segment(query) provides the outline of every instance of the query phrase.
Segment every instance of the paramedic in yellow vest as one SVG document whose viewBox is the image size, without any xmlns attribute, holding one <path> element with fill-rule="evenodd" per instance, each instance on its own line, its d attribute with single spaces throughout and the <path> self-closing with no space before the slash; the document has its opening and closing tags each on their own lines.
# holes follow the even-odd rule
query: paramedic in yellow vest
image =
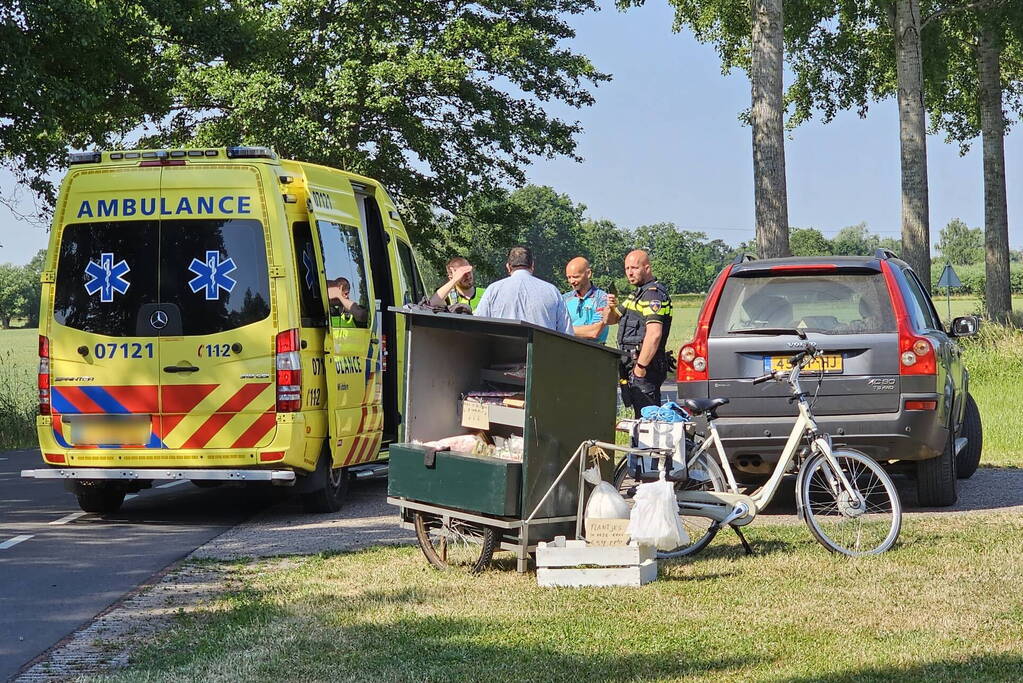
<svg viewBox="0 0 1023 683">
<path fill-rule="evenodd" d="M 351 328 L 360 327 L 366 327 L 368 320 L 368 310 L 350 298 L 351 286 L 349 280 L 343 276 L 327 282 L 328 298 L 332 327 L 347 327 Z"/>
<path fill-rule="evenodd" d="M 473 267 L 465 257 L 457 256 L 450 259 L 445 266 L 449 280 L 439 288 L 431 299 L 431 306 L 447 306 L 461 304 L 468 306 L 471 311 L 475 311 L 485 289 L 475 286 Z"/>
</svg>

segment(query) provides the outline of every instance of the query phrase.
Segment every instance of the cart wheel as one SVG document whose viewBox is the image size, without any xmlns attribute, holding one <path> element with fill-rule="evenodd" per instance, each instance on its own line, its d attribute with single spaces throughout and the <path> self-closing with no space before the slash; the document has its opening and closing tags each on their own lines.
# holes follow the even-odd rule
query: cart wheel
<svg viewBox="0 0 1023 683">
<path fill-rule="evenodd" d="M 479 573 L 488 568 L 499 540 L 499 534 L 495 529 L 456 519 L 449 519 L 446 525 L 440 516 L 419 512 L 414 514 L 414 525 L 418 542 L 427 560 L 436 568 L 442 570 L 458 569 L 472 573 Z"/>
</svg>

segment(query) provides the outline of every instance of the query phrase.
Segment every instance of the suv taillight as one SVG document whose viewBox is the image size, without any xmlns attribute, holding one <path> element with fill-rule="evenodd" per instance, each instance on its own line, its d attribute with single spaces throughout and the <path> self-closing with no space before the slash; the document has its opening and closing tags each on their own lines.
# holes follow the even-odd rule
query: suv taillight
<svg viewBox="0 0 1023 683">
<path fill-rule="evenodd" d="M 291 329 L 278 334 L 276 338 L 276 354 L 275 358 L 277 395 L 276 400 L 276 412 L 297 412 L 301 410 L 302 401 L 300 343 L 299 329 Z"/>
<path fill-rule="evenodd" d="M 728 265 L 719 275 L 713 284 L 699 314 L 694 338 L 681 349 L 678 356 L 677 369 L 677 382 L 704 381 L 708 379 L 708 348 L 709 330 L 722 290 L 733 266 Z"/>
<path fill-rule="evenodd" d="M 935 375 L 937 371 L 936 353 L 932 342 L 926 337 L 918 335 L 914 331 L 894 273 L 890 265 L 885 260 L 881 264 L 889 294 L 896 317 L 899 341 L 899 367 L 900 375 Z"/>
<path fill-rule="evenodd" d="M 42 416 L 51 414 L 50 384 L 50 360 L 49 341 L 47 336 L 39 335 L 38 395 L 39 399 L 39 412 Z"/>
</svg>

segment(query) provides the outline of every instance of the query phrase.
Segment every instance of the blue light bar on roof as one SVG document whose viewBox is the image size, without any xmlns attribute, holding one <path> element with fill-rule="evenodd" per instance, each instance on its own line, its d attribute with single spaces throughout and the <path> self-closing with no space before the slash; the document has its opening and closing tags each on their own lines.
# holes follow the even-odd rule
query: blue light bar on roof
<svg viewBox="0 0 1023 683">
<path fill-rule="evenodd" d="M 101 153 L 97 151 L 91 152 L 81 152 L 71 153 L 69 156 L 69 165 L 83 164 L 88 163 L 99 163 L 101 160 Z"/>
<path fill-rule="evenodd" d="M 227 148 L 227 158 L 264 158 L 276 160 L 277 156 L 270 148 L 264 147 L 235 146 Z"/>
</svg>

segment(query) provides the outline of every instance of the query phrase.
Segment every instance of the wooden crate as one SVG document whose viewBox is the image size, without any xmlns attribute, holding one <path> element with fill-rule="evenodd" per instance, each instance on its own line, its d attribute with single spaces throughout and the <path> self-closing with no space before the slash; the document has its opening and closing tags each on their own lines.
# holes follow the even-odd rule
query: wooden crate
<svg viewBox="0 0 1023 683">
<path fill-rule="evenodd" d="M 540 586 L 551 587 L 614 586 L 640 586 L 657 579 L 656 551 L 652 546 L 631 544 L 624 546 L 592 546 L 581 540 L 567 540 L 560 535 L 554 541 L 538 543 L 536 552 L 537 578 Z"/>
</svg>

